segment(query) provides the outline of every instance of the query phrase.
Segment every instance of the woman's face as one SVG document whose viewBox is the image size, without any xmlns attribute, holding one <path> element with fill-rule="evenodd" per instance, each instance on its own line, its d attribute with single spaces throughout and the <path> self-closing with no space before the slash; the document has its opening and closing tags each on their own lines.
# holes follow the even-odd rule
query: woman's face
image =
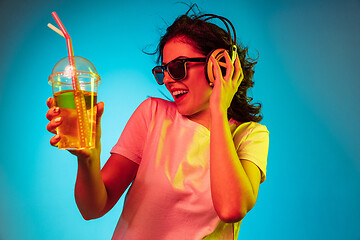
<svg viewBox="0 0 360 240">
<path fill-rule="evenodd" d="M 165 70 L 164 82 L 166 87 L 172 95 L 175 101 L 175 103 L 180 114 L 187 116 L 189 119 L 209 116 L 209 101 L 212 90 L 207 81 L 205 75 L 205 62 L 189 62 L 185 64 L 187 73 L 185 79 L 178 81 L 173 80 Z M 163 65 L 177 58 L 187 58 L 206 57 L 189 44 L 184 41 L 184 38 L 176 37 L 166 43 L 163 50 Z"/>
</svg>

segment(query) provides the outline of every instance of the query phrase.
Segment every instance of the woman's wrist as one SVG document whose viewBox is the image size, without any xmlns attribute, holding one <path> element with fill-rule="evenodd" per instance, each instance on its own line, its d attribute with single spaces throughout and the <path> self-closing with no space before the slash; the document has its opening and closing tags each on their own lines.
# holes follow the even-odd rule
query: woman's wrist
<svg viewBox="0 0 360 240">
<path fill-rule="evenodd" d="M 227 118 L 227 109 L 217 108 L 212 108 L 210 109 L 211 119 L 214 120 L 227 120 L 225 121 L 229 120 Z"/>
<path fill-rule="evenodd" d="M 79 166 L 92 167 L 95 165 L 99 165 L 98 164 L 100 161 L 100 156 L 96 153 L 92 152 L 88 153 L 88 152 L 85 154 L 81 154 L 77 155 L 78 162 Z"/>
</svg>

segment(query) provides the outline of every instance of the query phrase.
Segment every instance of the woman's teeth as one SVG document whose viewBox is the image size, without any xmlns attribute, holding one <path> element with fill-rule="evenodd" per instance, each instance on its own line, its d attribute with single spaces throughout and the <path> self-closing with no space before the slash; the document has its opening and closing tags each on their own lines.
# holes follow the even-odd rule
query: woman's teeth
<svg viewBox="0 0 360 240">
<path fill-rule="evenodd" d="M 189 91 L 187 90 L 177 90 L 173 92 L 173 96 L 176 98 L 177 98 L 183 95 L 184 94 L 185 94 Z"/>
</svg>

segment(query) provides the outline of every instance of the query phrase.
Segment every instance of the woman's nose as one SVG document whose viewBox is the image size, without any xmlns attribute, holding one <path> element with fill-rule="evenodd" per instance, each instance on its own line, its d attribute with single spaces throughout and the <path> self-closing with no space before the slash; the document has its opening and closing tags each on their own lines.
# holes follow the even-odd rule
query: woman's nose
<svg viewBox="0 0 360 240">
<path fill-rule="evenodd" d="M 174 80 L 170 77 L 170 76 L 167 71 L 164 71 L 164 79 L 163 80 L 164 84 L 168 84 L 176 81 Z"/>
</svg>

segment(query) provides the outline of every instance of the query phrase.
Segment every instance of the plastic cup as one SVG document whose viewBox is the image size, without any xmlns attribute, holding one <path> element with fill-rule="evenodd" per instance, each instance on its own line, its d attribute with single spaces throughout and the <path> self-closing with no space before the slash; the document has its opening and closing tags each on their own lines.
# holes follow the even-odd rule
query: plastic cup
<svg viewBox="0 0 360 240">
<path fill-rule="evenodd" d="M 82 57 L 76 56 L 73 58 L 76 68 L 70 66 L 68 57 L 61 59 L 54 67 L 52 73 L 49 77 L 48 83 L 52 86 L 53 94 L 55 101 L 55 106 L 60 108 L 60 116 L 62 119 L 62 123 L 56 130 L 61 138 L 58 144 L 59 149 L 73 150 L 78 149 L 90 149 L 95 147 L 96 132 L 97 96 L 97 87 L 101 84 L 101 80 L 93 64 L 88 60 Z M 78 111 L 76 109 L 75 100 L 74 96 L 84 98 L 85 100 L 85 107 L 84 111 L 86 120 L 85 118 L 82 122 L 78 115 Z M 72 80 L 73 76 L 76 76 L 80 84 L 80 90 L 74 91 Z M 84 134 L 84 129 L 88 130 Z"/>
</svg>

